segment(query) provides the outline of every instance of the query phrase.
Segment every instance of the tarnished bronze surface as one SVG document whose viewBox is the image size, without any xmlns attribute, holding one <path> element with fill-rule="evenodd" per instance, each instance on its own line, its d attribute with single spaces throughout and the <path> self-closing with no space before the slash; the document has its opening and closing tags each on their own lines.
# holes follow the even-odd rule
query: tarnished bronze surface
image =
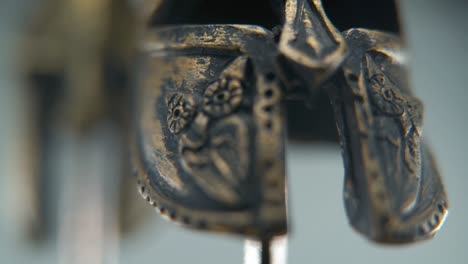
<svg viewBox="0 0 468 264">
<path fill-rule="evenodd" d="M 343 36 L 340 33 L 331 23 L 326 16 L 322 7 L 321 1 L 315 0 L 287 0 L 285 6 L 285 19 L 278 45 L 279 53 L 285 58 L 285 62 L 279 62 L 284 72 L 292 74 L 296 82 L 286 84 L 289 86 L 298 86 L 307 87 L 311 90 L 318 89 L 320 84 L 335 72 L 336 68 L 340 65 L 346 54 L 346 47 Z M 304 82 L 297 82 L 302 79 Z"/>
<path fill-rule="evenodd" d="M 198 228 L 246 234 L 250 236 L 262 237 L 285 233 L 286 229 L 284 154 L 284 121 L 282 103 L 282 92 L 275 71 L 274 55 L 275 49 L 272 33 L 255 26 L 221 25 L 204 26 L 185 26 L 161 27 L 149 33 L 143 47 L 144 53 L 136 99 L 137 121 L 135 163 L 143 196 L 164 215 L 183 224 Z"/>
<path fill-rule="evenodd" d="M 170 19 L 156 19 L 157 13 L 161 18 L 161 4 L 154 12 L 141 46 L 143 60 L 139 72 L 136 103 L 135 163 L 142 195 L 162 213 L 177 222 L 197 228 L 245 234 L 262 239 L 287 232 L 284 160 L 284 126 L 283 107 L 288 99 L 301 100 L 288 102 L 288 107 L 306 103 L 313 107 L 326 107 L 323 100 L 331 100 L 342 146 L 345 169 L 344 199 L 351 226 L 372 240 L 385 243 L 404 243 L 432 237 L 442 224 L 447 213 L 447 199 L 436 166 L 422 137 L 423 104 L 410 92 L 400 41 L 396 36 L 376 31 L 353 29 L 341 33 L 327 17 L 320 0 L 273 1 L 282 25 L 271 30 L 262 27 L 230 24 L 220 25 L 164 25 L 178 20 Z M 194 13 L 188 21 L 210 21 L 210 16 L 203 12 L 204 20 Z M 334 139 L 326 133 L 316 133 L 322 139 Z M 320 126 L 317 120 L 307 120 L 311 125 Z M 261 21 L 266 26 L 274 21 Z M 396 24 L 385 29 L 396 29 Z"/>
<path fill-rule="evenodd" d="M 352 53 L 346 60 L 341 70 L 331 82 L 334 87 L 330 89 L 342 146 L 346 174 L 344 192 L 344 198 L 348 216 L 353 227 L 373 240 L 392 243 L 407 242 L 432 237 L 441 226 L 447 214 L 447 198 L 435 163 L 427 145 L 422 138 L 423 110 L 422 102 L 414 96 L 409 88 L 404 57 L 399 40 L 393 35 L 362 29 L 352 29 L 343 33 Z"/>
<path fill-rule="evenodd" d="M 409 88 L 405 59 L 398 36 L 380 31 L 356 28 L 363 21 L 343 18 L 338 23 L 351 29 L 341 32 L 327 16 L 320 0 L 280 0 L 251 2 L 251 8 L 241 13 L 223 6 L 234 3 L 211 0 L 145 0 L 131 10 L 124 1 L 51 1 L 51 10 L 58 9 L 61 16 L 47 15 L 32 33 L 26 52 L 25 73 L 31 79 L 32 104 L 37 104 L 39 110 L 31 123 L 36 135 L 37 153 L 45 150 L 52 125 L 59 118 L 79 134 L 105 119 L 113 120 L 124 134 L 132 129 L 132 160 L 141 195 L 164 216 L 180 224 L 196 229 L 241 234 L 261 241 L 266 248 L 272 236 L 287 234 L 288 226 L 284 148 L 288 117 L 314 128 L 314 139 L 336 141 L 335 128 L 324 125 L 336 121 L 343 154 L 345 173 L 344 200 L 350 223 L 356 230 L 372 240 L 384 243 L 405 243 L 432 237 L 444 222 L 448 208 L 446 194 L 433 157 L 423 137 L 423 103 L 414 96 Z M 381 20 L 382 29 L 398 32 L 398 25 L 388 25 L 385 21 L 397 20 L 391 10 L 390 20 Z M 137 60 L 133 51 L 135 34 L 139 37 Z M 302 113 L 306 104 L 316 113 L 309 117 Z M 129 87 L 129 75 L 134 75 L 135 86 Z M 127 122 L 129 108 L 133 113 L 133 123 Z M 243 0 L 233 4 L 249 4 L 249 0 Z M 134 58 L 137 66 L 131 68 Z"/>
</svg>

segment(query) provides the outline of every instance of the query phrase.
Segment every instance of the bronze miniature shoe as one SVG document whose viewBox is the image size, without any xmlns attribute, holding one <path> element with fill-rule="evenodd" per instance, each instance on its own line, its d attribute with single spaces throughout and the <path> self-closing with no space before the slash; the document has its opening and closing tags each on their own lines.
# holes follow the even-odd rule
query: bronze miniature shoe
<svg viewBox="0 0 468 264">
<path fill-rule="evenodd" d="M 272 33 L 256 26 L 225 25 L 202 25 L 198 26 L 171 26 L 161 27 L 150 32 L 143 45 L 144 52 L 136 98 L 136 109 L 137 113 L 134 161 L 139 179 L 140 190 L 144 197 L 164 215 L 179 223 L 197 228 L 243 234 L 257 238 L 265 238 L 285 233 L 287 229 L 285 195 L 284 142 L 284 124 L 282 100 L 282 91 L 275 72 L 275 46 Z"/>
<path fill-rule="evenodd" d="M 275 2 L 277 9 L 283 9 L 282 28 L 269 31 L 259 26 L 235 25 L 180 25 L 166 26 L 173 20 L 156 19 L 161 9 L 155 10 L 150 28 L 142 45 L 144 53 L 139 75 L 136 99 L 135 163 L 141 194 L 165 215 L 178 222 L 192 227 L 243 234 L 264 240 L 287 231 L 284 159 L 284 104 L 288 98 L 301 97 L 318 106 L 326 93 L 332 102 L 340 135 L 346 173 L 344 197 L 348 215 L 352 226 L 372 240 L 388 243 L 404 243 L 431 237 L 441 226 L 447 213 L 447 202 L 444 188 L 429 150 L 422 141 L 422 103 L 412 95 L 408 88 L 404 63 L 398 37 L 377 31 L 354 29 L 340 33 L 327 17 L 320 0 L 288 0 Z M 187 21 L 206 22 L 210 18 L 193 15 L 196 19 Z M 316 120 L 308 119 L 310 123 L 320 126 Z M 273 21 L 262 21 L 265 26 Z"/>
<path fill-rule="evenodd" d="M 302 89 L 309 89 L 309 96 L 316 97 L 317 91 L 328 86 L 335 87 L 329 89 L 335 112 L 342 147 L 346 173 L 344 198 L 351 225 L 374 241 L 389 243 L 398 243 L 409 242 L 430 237 L 440 228 L 447 214 L 447 201 L 444 188 L 428 147 L 421 141 L 423 114 L 422 102 L 413 96 L 409 88 L 402 50 L 398 37 L 377 31 L 351 29 L 342 34 L 337 31 L 327 18 L 319 1 L 287 0 L 285 8 L 285 21 L 279 44 L 279 50 L 285 63 L 280 68 L 289 75 L 286 84 L 301 83 Z M 297 89 L 291 88 L 287 90 L 295 93 Z"/>
<path fill-rule="evenodd" d="M 342 70 L 333 81 L 332 96 L 343 152 L 346 174 L 344 192 L 346 210 L 351 224 L 357 230 L 376 242 L 395 243 L 410 242 L 432 237 L 441 226 L 447 214 L 447 200 L 440 176 L 430 150 L 422 137 L 423 111 L 422 102 L 413 96 L 409 86 L 400 42 L 396 36 L 376 31 L 360 29 L 352 29 L 343 33 L 351 52 L 344 64 Z"/>
</svg>

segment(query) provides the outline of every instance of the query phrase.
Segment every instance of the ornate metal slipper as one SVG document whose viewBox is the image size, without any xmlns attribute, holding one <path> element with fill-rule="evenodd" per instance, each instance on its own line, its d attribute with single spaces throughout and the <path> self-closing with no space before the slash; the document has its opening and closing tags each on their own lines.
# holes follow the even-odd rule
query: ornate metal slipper
<svg viewBox="0 0 468 264">
<path fill-rule="evenodd" d="M 372 240 L 388 243 L 404 243 L 432 237 L 444 222 L 448 207 L 444 188 L 429 150 L 422 140 L 422 103 L 409 91 L 401 46 L 397 37 L 377 31 L 354 29 L 340 33 L 327 18 L 319 0 L 288 0 L 277 5 L 284 10 L 282 29 L 272 32 L 256 26 L 224 25 L 206 25 L 156 26 L 144 42 L 144 62 L 140 71 L 136 126 L 135 163 L 143 196 L 166 216 L 180 223 L 198 228 L 244 234 L 262 239 L 285 233 L 287 229 L 285 195 L 283 103 L 286 98 L 307 94 L 311 103 L 316 103 L 319 94 L 326 89 L 333 104 L 342 147 L 346 173 L 344 198 L 351 225 Z"/>
<path fill-rule="evenodd" d="M 164 215 L 179 223 L 197 228 L 243 234 L 258 238 L 264 238 L 286 233 L 287 228 L 286 219 L 284 153 L 284 122 L 282 104 L 282 92 L 275 73 L 275 47 L 272 33 L 256 26 L 210 25 L 206 26 L 183 26 L 161 27 L 151 32 L 144 44 L 144 60 L 140 73 L 137 111 L 135 161 L 142 195 Z"/>
<path fill-rule="evenodd" d="M 414 96 L 409 88 L 404 59 L 399 39 L 395 36 L 377 31 L 358 29 L 352 29 L 343 33 L 351 53 L 343 65 L 342 70 L 332 82 L 331 94 L 341 141 L 346 172 L 344 194 L 346 209 L 351 225 L 357 230 L 373 240 L 388 243 L 403 243 L 432 237 L 441 226 L 447 214 L 447 200 L 440 176 L 430 150 L 422 138 L 423 110 L 421 101 Z"/>
<path fill-rule="evenodd" d="M 325 86 L 331 86 L 329 93 L 333 103 L 342 147 L 346 173 L 344 197 L 348 216 L 353 227 L 374 241 L 389 243 L 399 243 L 415 241 L 433 236 L 442 224 L 447 213 L 447 201 L 443 185 L 429 149 L 422 139 L 423 108 L 420 100 L 414 97 L 410 91 L 400 41 L 396 36 L 377 31 L 358 29 L 351 29 L 342 34 L 337 31 L 327 18 L 319 1 L 288 0 L 285 7 L 285 23 L 279 40 L 280 64 L 288 91 L 293 92 L 303 89 L 308 90 L 313 102 L 319 90 L 325 88 L 321 84 L 328 80 Z"/>
</svg>

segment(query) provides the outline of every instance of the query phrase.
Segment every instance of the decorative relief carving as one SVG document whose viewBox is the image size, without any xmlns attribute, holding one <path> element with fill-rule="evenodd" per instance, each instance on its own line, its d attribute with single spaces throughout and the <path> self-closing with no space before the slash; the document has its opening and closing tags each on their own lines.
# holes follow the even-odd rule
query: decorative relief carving
<svg viewBox="0 0 468 264">
<path fill-rule="evenodd" d="M 272 33 L 260 27 L 231 25 L 199 25 L 163 27 L 146 47 L 153 50 L 150 55 L 170 57 L 161 61 L 163 74 L 160 79 L 173 77 L 177 80 L 173 86 L 155 94 L 158 104 L 168 90 L 179 91 L 167 97 L 167 117 L 164 110 L 156 115 L 154 128 L 163 128 L 164 134 L 152 142 L 157 146 L 144 155 L 165 156 L 157 166 L 163 166 L 165 162 L 176 167 L 174 174 L 182 176 L 190 190 L 187 196 L 160 188 L 158 181 L 163 173 L 153 175 L 155 194 L 163 197 L 162 203 L 172 204 L 176 211 L 162 205 L 161 212 L 166 211 L 171 218 L 188 223 L 191 216 L 196 215 L 200 226 L 244 233 L 252 231 L 262 236 L 274 234 L 268 227 L 284 232 L 286 228 L 284 165 L 282 101 L 293 91 L 299 94 L 309 89 L 311 98 L 324 82 L 330 80 L 330 92 L 337 116 L 346 167 L 345 198 L 352 225 L 372 239 L 382 242 L 409 242 L 435 232 L 445 217 L 448 208 L 444 189 L 429 152 L 422 142 L 423 107 L 420 101 L 413 97 L 402 80 L 406 77 L 401 63 L 394 57 L 400 46 L 394 36 L 376 31 L 353 29 L 342 34 L 337 31 L 326 17 L 320 1 L 288 0 L 285 6 L 285 23 L 278 42 L 274 42 Z M 227 212 L 242 215 L 235 221 L 224 217 Z M 185 210 L 186 205 L 188 214 L 177 216 L 179 208 Z M 142 189 L 142 194 L 153 188 L 148 180 L 147 189 Z M 198 200 L 197 207 L 192 207 L 192 200 Z M 418 228 L 422 230 L 423 235 L 417 236 Z M 154 136 L 152 129 L 145 133 Z M 167 137 L 167 126 L 171 132 Z"/>
<path fill-rule="evenodd" d="M 243 181 L 246 177 L 248 172 L 248 163 L 250 155 L 248 151 L 249 136 L 245 118 L 237 116 L 230 116 L 218 122 L 209 130 L 207 140 L 201 147 L 196 149 L 188 147 L 185 140 L 180 141 L 182 163 L 185 169 L 195 181 L 208 195 L 221 202 L 232 205 L 238 205 L 242 199 L 240 193 Z"/>
<path fill-rule="evenodd" d="M 242 100 L 243 90 L 243 86 L 241 80 L 235 79 L 222 78 L 209 85 L 205 91 L 203 102 L 203 110 L 208 114 L 214 117 L 219 117 L 227 115 L 234 111 L 240 104 Z"/>
<path fill-rule="evenodd" d="M 371 89 L 369 89 L 370 95 L 378 109 L 384 113 L 390 115 L 402 115 L 404 111 L 404 101 L 403 97 L 399 91 L 393 86 L 383 73 L 378 73 L 371 76 L 370 79 Z"/>
<path fill-rule="evenodd" d="M 136 152 L 139 156 L 135 160 L 143 196 L 161 212 L 172 220 L 199 229 L 223 231 L 262 239 L 287 233 L 287 221 L 284 178 L 284 156 L 282 87 L 275 64 L 277 53 L 275 41 L 271 32 L 258 26 L 244 25 L 163 25 L 149 32 L 142 49 L 147 56 L 143 66 L 137 104 L 138 123 Z M 168 183 L 170 178 L 180 178 L 185 191 L 181 192 Z M 261 107 L 257 108 L 257 100 L 265 96 Z M 257 115 L 267 118 L 259 121 Z"/>
<path fill-rule="evenodd" d="M 446 194 L 430 151 L 422 140 L 423 106 L 421 101 L 413 96 L 406 80 L 405 64 L 393 56 L 399 53 L 401 48 L 395 36 L 375 31 L 360 29 L 352 29 L 344 33 L 352 51 L 350 57 L 344 62 L 342 79 L 331 85 L 330 92 L 336 115 L 342 143 L 346 172 L 344 196 L 348 217 L 353 227 L 373 240 L 380 242 L 401 243 L 429 238 L 438 230 L 447 213 Z"/>
<path fill-rule="evenodd" d="M 248 146 L 250 134 L 248 126 L 250 117 L 241 113 L 234 113 L 243 100 L 243 89 L 242 79 L 247 61 L 246 57 L 240 57 L 235 60 L 222 71 L 219 78 L 206 87 L 204 92 L 201 106 L 204 111 L 196 113 L 197 105 L 191 97 L 185 97 L 180 94 L 172 94 L 167 101 L 168 112 L 167 116 L 168 126 L 173 133 L 180 133 L 179 143 L 179 151 L 183 167 L 205 193 L 217 201 L 231 205 L 239 205 L 242 201 L 241 190 L 242 184 L 248 174 L 249 152 Z"/>
<path fill-rule="evenodd" d="M 391 143 L 396 142 L 395 138 L 402 138 L 402 141 L 395 146 L 404 149 L 404 162 L 410 171 L 412 176 L 419 178 L 421 170 L 421 155 L 420 151 L 421 145 L 421 133 L 420 128 L 422 124 L 422 104 L 419 100 L 408 94 L 403 94 L 400 90 L 385 74 L 373 60 L 370 56 L 366 56 L 367 71 L 369 72 L 369 86 L 368 91 L 372 102 L 382 114 L 392 117 L 392 120 L 400 126 L 401 131 L 391 131 L 389 122 L 383 122 L 382 130 L 390 134 L 387 137 Z"/>
<path fill-rule="evenodd" d="M 167 100 L 167 110 L 168 108 L 167 120 L 170 131 L 176 134 L 180 132 L 189 125 L 192 120 L 195 113 L 195 106 L 192 98 L 185 98 L 183 94 L 175 93 L 170 96 Z"/>
</svg>

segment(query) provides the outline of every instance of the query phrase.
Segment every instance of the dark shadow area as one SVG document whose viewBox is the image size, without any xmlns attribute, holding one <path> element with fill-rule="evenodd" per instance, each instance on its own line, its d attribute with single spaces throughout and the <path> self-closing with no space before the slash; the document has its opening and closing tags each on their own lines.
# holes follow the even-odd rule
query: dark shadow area
<svg viewBox="0 0 468 264">
<path fill-rule="evenodd" d="M 357 27 L 381 30 L 390 32 L 399 33 L 400 31 L 396 4 L 394 0 L 381 0 L 377 1 L 373 0 L 323 0 L 322 2 L 326 13 L 334 25 L 341 31 L 351 28 L 359 28 Z"/>
<path fill-rule="evenodd" d="M 152 24 L 239 24 L 259 25 L 270 29 L 281 23 L 269 0 L 239 0 L 233 1 L 211 0 L 180 0 L 176 1 L 167 1 L 160 13 L 166 16 L 155 16 L 151 23 Z"/>
<path fill-rule="evenodd" d="M 314 105 L 307 105 L 305 101 L 299 100 L 295 100 L 287 101 L 286 105 L 288 138 L 296 142 L 327 141 L 325 142 L 338 142 L 338 136 L 335 121 L 334 113 L 328 96 L 324 90 L 321 90 L 314 99 Z"/>
</svg>

